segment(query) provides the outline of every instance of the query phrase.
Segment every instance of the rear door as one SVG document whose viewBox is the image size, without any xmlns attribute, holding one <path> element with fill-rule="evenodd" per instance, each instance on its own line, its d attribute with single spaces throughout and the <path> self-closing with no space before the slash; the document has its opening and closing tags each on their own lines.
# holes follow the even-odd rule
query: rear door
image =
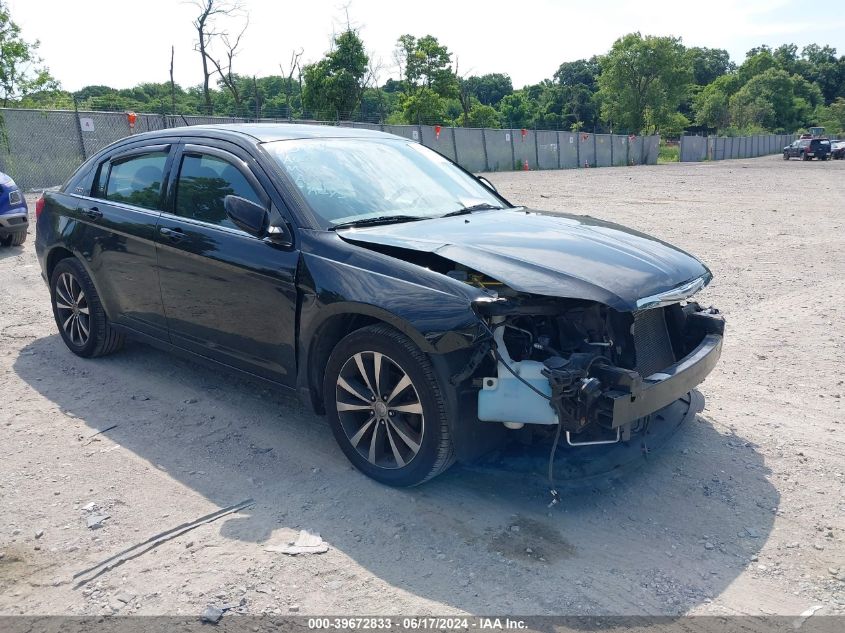
<svg viewBox="0 0 845 633">
<path fill-rule="evenodd" d="M 294 247 L 282 247 L 268 240 L 257 238 L 237 228 L 226 215 L 223 202 L 226 195 L 238 195 L 261 205 L 271 211 L 271 221 L 287 219 L 285 210 L 272 203 L 267 191 L 269 182 L 254 159 L 242 148 L 219 141 L 198 142 L 181 147 L 175 158 L 174 173 L 165 211 L 160 220 L 157 245 L 161 290 L 171 341 L 174 345 L 273 380 L 292 385 L 295 379 L 295 353 L 294 349 L 296 297 L 295 278 L 299 254 Z"/>
<path fill-rule="evenodd" d="M 107 312 L 114 321 L 159 339 L 166 340 L 168 335 L 159 286 L 155 246 L 158 220 L 162 209 L 174 143 L 159 143 L 136 147 L 111 155 L 98 165 L 90 196 L 78 196 L 75 214 L 85 227 L 72 240 L 86 259 Z"/>
</svg>

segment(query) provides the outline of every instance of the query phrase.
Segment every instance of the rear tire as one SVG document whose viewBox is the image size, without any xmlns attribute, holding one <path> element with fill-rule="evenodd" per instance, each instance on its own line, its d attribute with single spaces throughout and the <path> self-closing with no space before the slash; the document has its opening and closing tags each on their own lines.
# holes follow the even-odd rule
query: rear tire
<svg viewBox="0 0 845 633">
<path fill-rule="evenodd" d="M 328 419 L 336 440 L 347 457 L 360 471 L 383 484 L 404 487 L 418 485 L 445 471 L 455 460 L 447 419 L 447 407 L 442 387 L 428 357 L 406 336 L 386 325 L 375 325 L 352 332 L 338 343 L 328 361 L 323 384 L 324 401 Z"/>
<path fill-rule="evenodd" d="M 57 264 L 50 278 L 50 290 L 53 312 L 59 332 L 68 348 L 76 355 L 87 358 L 102 356 L 115 352 L 123 346 L 125 337 L 111 326 L 95 288 L 87 272 L 80 262 L 74 258 L 65 258 Z"/>
</svg>

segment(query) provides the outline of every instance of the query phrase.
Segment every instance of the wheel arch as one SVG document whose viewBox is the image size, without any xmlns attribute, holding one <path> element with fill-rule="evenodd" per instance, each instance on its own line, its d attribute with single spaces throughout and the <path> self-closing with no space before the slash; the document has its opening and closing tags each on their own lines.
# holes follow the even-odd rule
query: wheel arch
<svg viewBox="0 0 845 633">
<path fill-rule="evenodd" d="M 51 278 L 57 264 L 61 261 L 61 260 L 77 256 L 72 251 L 63 246 L 56 246 L 49 251 L 45 259 L 45 272 L 48 282 Z"/>
<path fill-rule="evenodd" d="M 50 249 L 46 254 L 44 260 L 44 271 L 46 275 L 46 280 L 49 286 L 55 268 L 61 261 L 71 258 L 76 260 L 86 271 L 93 285 L 95 290 L 100 298 L 107 317 L 113 320 L 114 316 L 111 309 L 103 299 L 103 294 L 99 283 L 96 276 L 92 271 L 89 261 L 80 253 L 72 250 L 63 244 L 57 244 Z"/>
<path fill-rule="evenodd" d="M 397 315 L 372 305 L 353 303 L 343 303 L 323 307 L 319 312 L 320 320 L 301 327 L 308 331 L 301 332 L 300 355 L 300 368 L 298 379 L 300 393 L 307 398 L 315 412 L 319 414 L 325 413 L 322 395 L 322 385 L 324 373 L 329 357 L 336 346 L 346 335 L 370 325 L 383 324 L 393 328 L 405 335 L 417 345 L 423 353 L 429 354 L 436 351 L 430 342 L 411 324 Z"/>
</svg>

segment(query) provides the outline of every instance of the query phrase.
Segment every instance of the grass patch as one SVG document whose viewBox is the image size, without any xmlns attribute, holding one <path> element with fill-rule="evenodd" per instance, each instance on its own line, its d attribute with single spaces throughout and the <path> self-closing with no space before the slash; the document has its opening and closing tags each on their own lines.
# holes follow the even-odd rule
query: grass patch
<svg viewBox="0 0 845 633">
<path fill-rule="evenodd" d="M 663 164 L 673 162 L 679 162 L 679 154 L 680 152 L 678 144 L 667 144 L 661 141 L 659 146 L 658 161 L 657 159 L 658 164 Z"/>
</svg>

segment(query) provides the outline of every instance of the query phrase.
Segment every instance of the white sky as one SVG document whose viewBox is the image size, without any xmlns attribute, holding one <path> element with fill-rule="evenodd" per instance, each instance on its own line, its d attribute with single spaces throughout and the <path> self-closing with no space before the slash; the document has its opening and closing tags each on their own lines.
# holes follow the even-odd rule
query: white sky
<svg viewBox="0 0 845 633">
<path fill-rule="evenodd" d="M 351 0 L 350 17 L 359 28 L 370 56 L 383 59 L 385 69 L 382 81 L 394 75 L 392 52 L 397 37 L 404 33 L 435 36 L 459 58 L 461 74 L 510 73 L 516 88 L 551 77 L 560 63 L 606 52 L 617 36 L 638 30 L 645 34 L 682 36 L 685 45 L 725 48 L 738 63 L 749 48 L 764 43 L 775 46 L 785 42 L 830 44 L 845 55 L 845 0 L 709 0 L 686 4 L 683 0 L 579 0 L 463 1 L 429 0 L 420 3 L 374 0 Z M 168 81 L 171 43 L 176 48 L 175 81 L 186 87 L 201 82 L 200 57 L 193 50 L 194 34 L 191 22 L 197 11 L 189 2 L 170 0 L 7 0 L 13 19 L 19 23 L 27 40 L 41 40 L 40 54 L 65 89 L 76 90 L 87 84 L 103 84 L 122 88 L 149 81 Z M 242 0 L 250 15 L 250 25 L 244 40 L 243 51 L 235 60 L 235 71 L 247 75 L 279 74 L 279 63 L 287 64 L 292 49 L 303 47 L 305 61 L 317 61 L 328 48 L 331 31 L 344 24 L 342 0 Z"/>
</svg>

